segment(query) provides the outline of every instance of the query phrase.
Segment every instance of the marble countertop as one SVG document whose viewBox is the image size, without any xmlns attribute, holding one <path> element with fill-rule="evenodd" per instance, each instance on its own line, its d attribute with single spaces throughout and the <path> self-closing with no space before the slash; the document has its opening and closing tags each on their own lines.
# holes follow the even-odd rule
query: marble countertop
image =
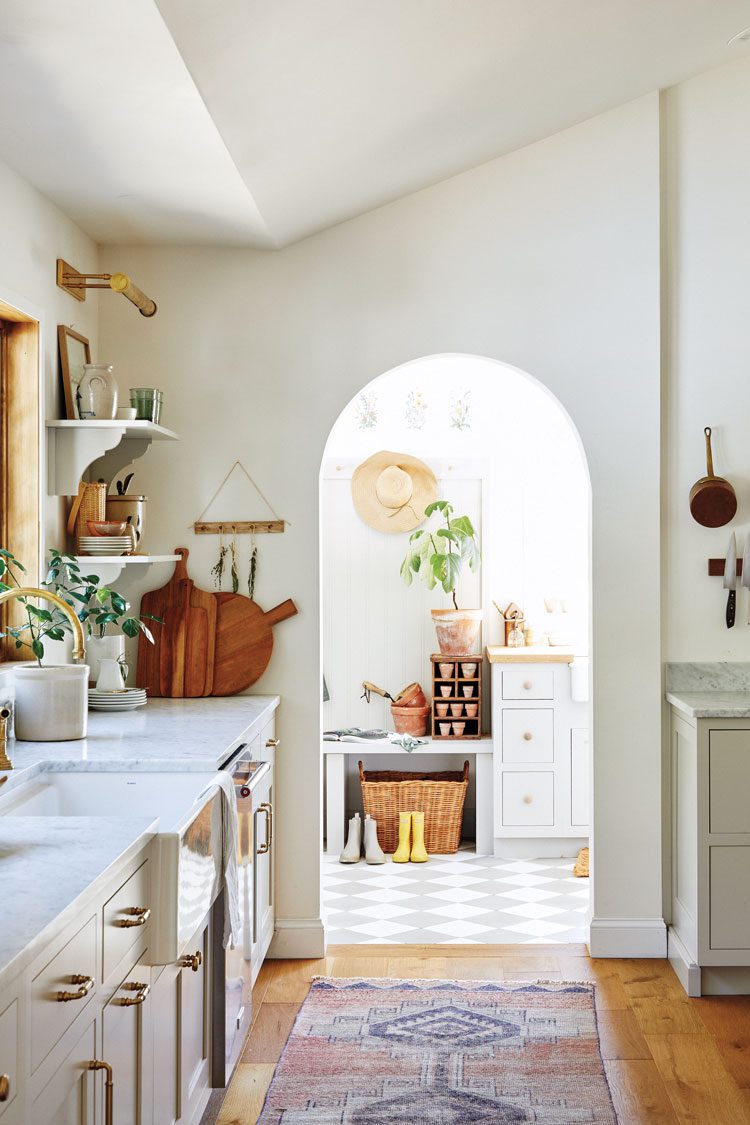
<svg viewBox="0 0 750 1125">
<path fill-rule="evenodd" d="M 157 832 L 159 822 L 151 818 L 0 816 L 0 899 L 5 913 L 0 931 L 0 987 L 24 969 L 43 947 L 79 913 L 83 903 L 132 859 Z M 9 779 L 0 790 L 1 796 L 48 769 L 158 771 L 169 770 L 217 770 L 238 746 L 269 721 L 279 702 L 279 696 L 238 696 L 222 698 L 149 700 L 145 708 L 130 712 L 90 712 L 87 738 L 78 741 L 37 743 L 9 740 L 7 748 L 15 769 L 1 774 Z"/>
<path fill-rule="evenodd" d="M 692 718 L 741 718 L 746 719 L 750 718 L 750 691 L 670 691 L 666 695 L 667 700 L 675 709 Z"/>
</svg>

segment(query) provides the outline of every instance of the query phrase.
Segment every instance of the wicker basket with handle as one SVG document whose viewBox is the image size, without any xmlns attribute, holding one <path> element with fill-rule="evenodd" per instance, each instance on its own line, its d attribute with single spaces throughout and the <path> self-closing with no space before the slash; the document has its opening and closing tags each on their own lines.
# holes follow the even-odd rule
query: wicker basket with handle
<svg viewBox="0 0 750 1125">
<path fill-rule="evenodd" d="M 377 836 L 383 852 L 393 853 L 398 845 L 398 813 L 416 811 L 425 813 L 425 843 L 429 854 L 451 854 L 457 852 L 460 842 L 463 810 L 468 784 L 469 763 L 467 759 L 462 772 L 452 771 L 425 773 L 389 770 L 383 771 L 365 771 L 361 760 L 359 766 L 364 812 L 377 821 Z"/>
<path fill-rule="evenodd" d="M 68 520 L 67 528 L 68 534 L 74 538 L 76 552 L 80 554 L 80 536 L 90 536 L 88 521 L 105 521 L 107 485 L 103 482 L 87 483 L 80 481 L 78 493 L 73 501 Z"/>
</svg>

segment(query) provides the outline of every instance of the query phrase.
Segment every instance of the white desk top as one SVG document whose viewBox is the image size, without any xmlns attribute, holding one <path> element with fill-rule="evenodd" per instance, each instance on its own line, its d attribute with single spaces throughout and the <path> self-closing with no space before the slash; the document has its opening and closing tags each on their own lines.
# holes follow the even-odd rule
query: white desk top
<svg viewBox="0 0 750 1125">
<path fill-rule="evenodd" d="M 436 740 L 428 739 L 426 745 L 417 747 L 414 751 L 408 753 L 399 746 L 387 740 L 379 740 L 365 743 L 321 740 L 322 754 L 350 755 L 359 757 L 369 754 L 393 754 L 407 759 L 422 755 L 452 755 L 493 754 L 493 745 L 491 737 L 483 737 L 479 739 Z"/>
</svg>

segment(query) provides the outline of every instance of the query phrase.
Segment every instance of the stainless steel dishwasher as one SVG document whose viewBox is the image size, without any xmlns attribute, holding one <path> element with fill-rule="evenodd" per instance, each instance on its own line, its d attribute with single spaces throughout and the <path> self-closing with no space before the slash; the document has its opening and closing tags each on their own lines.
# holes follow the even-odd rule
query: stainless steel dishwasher
<svg viewBox="0 0 750 1125">
<path fill-rule="evenodd" d="M 252 1010 L 252 972 L 254 856 L 253 837 L 254 815 L 258 808 L 255 793 L 258 785 L 271 769 L 269 763 L 253 759 L 252 752 L 248 747 L 241 747 L 222 768 L 230 771 L 234 782 L 238 812 L 238 846 L 239 900 L 241 929 L 235 940 L 234 948 L 224 950 L 224 956 L 215 957 L 214 991 L 215 1001 L 212 1024 L 212 1086 L 222 1086 L 228 1083 L 240 1055 L 251 1024 Z M 218 952 L 222 948 L 224 897 L 222 893 L 215 908 L 213 929 L 214 947 Z"/>
</svg>

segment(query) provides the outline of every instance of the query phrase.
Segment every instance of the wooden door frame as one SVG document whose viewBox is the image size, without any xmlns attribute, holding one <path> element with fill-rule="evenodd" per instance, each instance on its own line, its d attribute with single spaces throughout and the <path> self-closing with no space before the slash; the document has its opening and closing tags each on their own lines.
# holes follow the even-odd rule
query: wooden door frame
<svg viewBox="0 0 750 1125">
<path fill-rule="evenodd" d="M 28 584 L 38 585 L 42 544 L 41 445 L 41 326 L 39 318 L 0 298 L 0 470 L 0 544 L 13 552 L 26 565 Z M 22 623 L 23 617 L 17 602 L 4 607 L 0 619 L 0 632 L 12 623 Z M 0 641 L 0 661 L 20 659 L 14 643 L 4 639 Z"/>
</svg>

